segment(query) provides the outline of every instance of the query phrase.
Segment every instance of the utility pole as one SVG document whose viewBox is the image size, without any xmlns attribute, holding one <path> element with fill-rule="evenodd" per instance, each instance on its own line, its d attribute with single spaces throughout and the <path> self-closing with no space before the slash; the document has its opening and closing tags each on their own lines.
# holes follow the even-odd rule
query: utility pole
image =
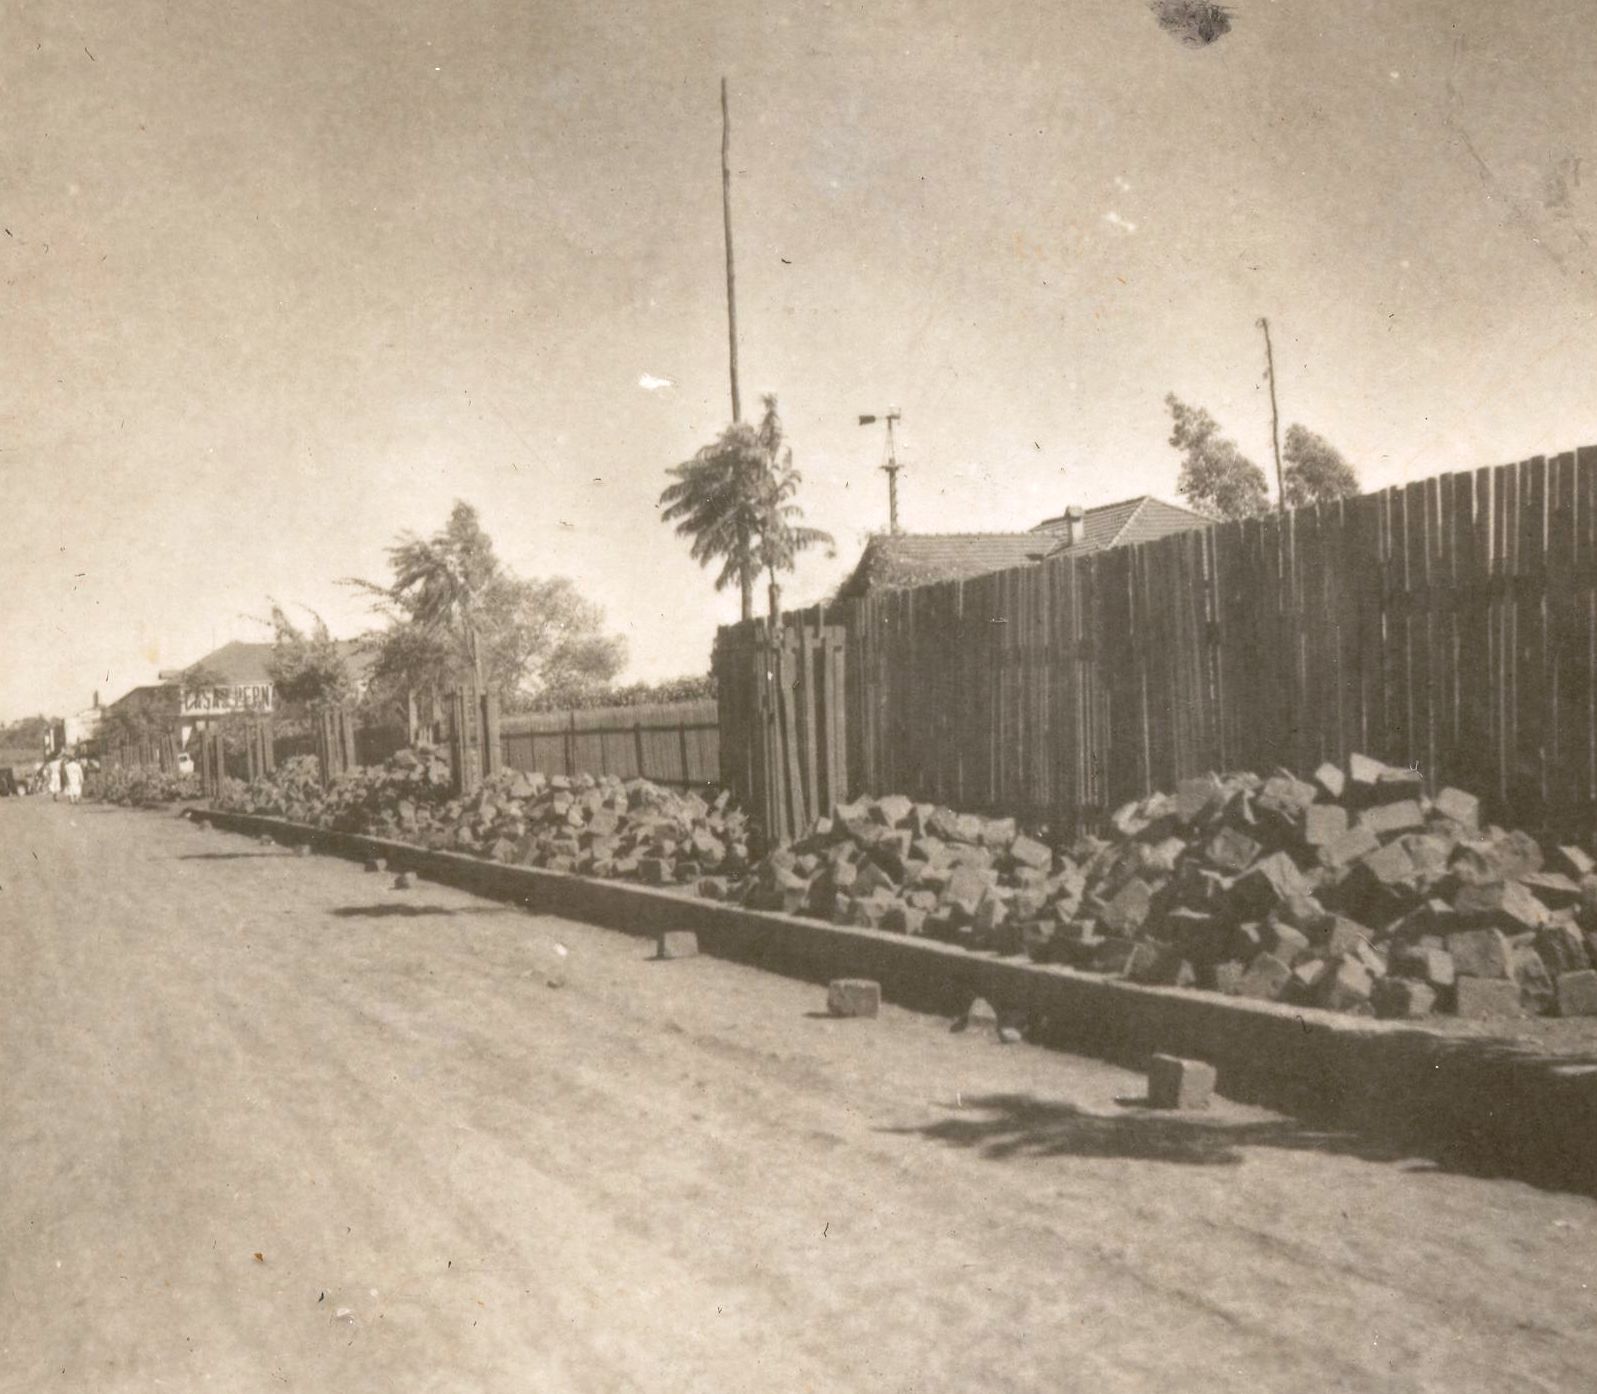
<svg viewBox="0 0 1597 1394">
<path fill-rule="evenodd" d="M 726 272 L 732 420 L 736 423 L 742 421 L 738 377 L 738 354 L 732 226 L 730 200 L 731 175 L 730 166 L 730 124 L 727 82 L 724 76 L 721 80 L 721 101 L 723 121 L 722 151 L 723 216 Z"/>
<path fill-rule="evenodd" d="M 1258 322 L 1263 331 L 1267 356 L 1267 368 L 1272 415 L 1272 439 L 1278 486 L 1278 510 L 1284 512 L 1286 508 L 1284 480 L 1279 433 L 1279 421 L 1272 347 L 1267 317 L 1261 317 Z"/>
<path fill-rule="evenodd" d="M 897 461 L 894 431 L 895 423 L 901 420 L 901 412 L 891 411 L 881 418 L 886 423 L 887 459 L 881 467 L 888 477 L 889 498 L 890 534 L 896 536 L 900 534 L 898 507 L 897 476 L 903 466 Z M 873 424 L 879 419 L 875 414 L 858 416 L 858 423 L 862 426 Z"/>
</svg>

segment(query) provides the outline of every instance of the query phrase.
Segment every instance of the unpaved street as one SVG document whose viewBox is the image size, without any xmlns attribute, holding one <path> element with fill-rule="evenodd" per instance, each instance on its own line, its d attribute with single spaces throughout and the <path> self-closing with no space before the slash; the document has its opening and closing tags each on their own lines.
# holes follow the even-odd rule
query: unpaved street
<svg viewBox="0 0 1597 1394">
<path fill-rule="evenodd" d="M 308 859 L 161 815 L 7 799 L 0 806 L 0 1383 L 5 1391 L 594 1391 L 1060 1391 L 1589 1390 L 1597 1367 L 1597 1205 L 1513 1182 L 1460 1176 L 1232 1104 L 1197 1122 L 1116 1103 L 1141 1092 L 1129 1073 L 1037 1049 L 948 1034 L 947 1023 L 888 1009 L 876 1023 L 826 1020 L 820 990 L 710 959 L 653 963 L 643 942 L 425 885 L 406 893 L 344 861 Z M 569 981 L 546 985 L 553 941 L 569 946 Z"/>
</svg>

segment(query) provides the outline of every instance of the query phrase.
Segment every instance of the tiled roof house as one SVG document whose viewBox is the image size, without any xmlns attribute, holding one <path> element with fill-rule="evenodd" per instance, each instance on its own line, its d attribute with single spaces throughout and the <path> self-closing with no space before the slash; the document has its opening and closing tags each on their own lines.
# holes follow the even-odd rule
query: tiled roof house
<svg viewBox="0 0 1597 1394">
<path fill-rule="evenodd" d="M 1085 555 L 1115 547 L 1143 542 L 1209 524 L 1211 520 L 1191 510 L 1146 495 L 1090 509 L 1074 508 L 1023 533 L 921 534 L 880 535 L 870 539 L 853 573 L 838 590 L 838 599 L 854 599 L 881 589 L 899 589 L 940 580 L 961 579 L 1026 565 L 1054 555 Z"/>
</svg>

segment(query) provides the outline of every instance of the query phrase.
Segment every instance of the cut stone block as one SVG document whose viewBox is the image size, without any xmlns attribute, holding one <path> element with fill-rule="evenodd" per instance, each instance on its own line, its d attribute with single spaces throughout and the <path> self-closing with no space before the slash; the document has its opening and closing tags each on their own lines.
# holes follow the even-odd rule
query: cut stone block
<svg viewBox="0 0 1597 1394">
<path fill-rule="evenodd" d="M 1553 978 L 1537 951 L 1530 944 L 1518 944 L 1513 947 L 1511 957 L 1511 973 L 1520 990 L 1521 1005 L 1531 1015 L 1549 1014 L 1555 1006 L 1556 994 Z"/>
<path fill-rule="evenodd" d="M 685 930 L 668 930 L 659 934 L 657 944 L 657 958 L 664 960 L 684 959 L 696 956 L 699 951 L 696 933 Z"/>
<path fill-rule="evenodd" d="M 1314 773 L 1314 781 L 1331 800 L 1341 800 L 1346 786 L 1346 776 L 1338 766 L 1328 762 L 1321 765 Z"/>
<path fill-rule="evenodd" d="M 1387 977 L 1375 983 L 1373 1002 L 1376 1016 L 1385 1019 L 1413 1019 L 1425 1017 L 1434 1011 L 1437 995 L 1434 988 L 1422 981 L 1407 978 Z"/>
<path fill-rule="evenodd" d="M 365 871 L 369 873 L 381 873 L 387 869 L 387 862 L 385 858 L 378 857 L 367 859 L 365 863 Z"/>
<path fill-rule="evenodd" d="M 1433 802 L 1433 812 L 1471 829 L 1479 828 L 1479 798 L 1452 787 L 1447 787 L 1440 791 Z"/>
<path fill-rule="evenodd" d="M 830 1015 L 846 1018 L 859 1018 L 876 1017 L 879 1011 L 881 992 L 879 983 L 873 980 L 861 979 L 838 979 L 831 982 L 828 989 L 827 1008 Z"/>
<path fill-rule="evenodd" d="M 1417 801 L 1406 799 L 1400 801 L 1378 805 L 1362 810 L 1358 816 L 1358 825 L 1369 829 L 1380 839 L 1420 829 L 1425 826 L 1424 816 Z"/>
<path fill-rule="evenodd" d="M 1296 865 L 1285 852 L 1277 852 L 1263 858 L 1236 881 L 1232 894 L 1239 913 L 1247 918 L 1262 918 L 1293 897 L 1305 894 L 1308 887 Z"/>
<path fill-rule="evenodd" d="M 1444 949 L 1414 945 L 1394 948 L 1390 962 L 1391 972 L 1406 978 L 1422 981 L 1436 988 L 1451 986 L 1456 980 L 1456 971 L 1452 955 Z"/>
<path fill-rule="evenodd" d="M 394 889 L 404 890 L 409 889 L 414 885 L 414 879 L 412 873 L 408 872 L 400 872 L 395 877 L 393 884 Z"/>
<path fill-rule="evenodd" d="M 1148 1104 L 1153 1108 L 1179 1110 L 1197 1110 L 1209 1107 L 1216 1081 L 1216 1068 L 1205 1062 L 1156 1053 L 1151 1059 L 1148 1072 Z"/>
<path fill-rule="evenodd" d="M 1276 1001 L 1282 994 L 1291 978 L 1291 968 L 1289 964 L 1271 953 L 1261 953 L 1252 960 L 1238 982 L 1235 995 L 1263 1000 Z"/>
<path fill-rule="evenodd" d="M 1221 783 L 1212 773 L 1198 778 L 1182 780 L 1177 784 L 1175 814 L 1177 821 L 1185 825 L 1191 824 L 1223 799 L 1224 793 Z"/>
<path fill-rule="evenodd" d="M 1393 842 L 1368 853 L 1359 859 L 1357 865 L 1367 880 L 1382 886 L 1395 886 L 1407 881 L 1415 875 L 1414 863 L 1407 850 L 1400 842 Z"/>
<path fill-rule="evenodd" d="M 1261 849 L 1259 843 L 1236 829 L 1227 827 L 1219 830 L 1208 845 L 1207 856 L 1212 865 L 1226 873 L 1236 875 L 1246 870 L 1258 856 Z"/>
<path fill-rule="evenodd" d="M 1151 908 L 1153 892 L 1146 882 L 1134 876 L 1103 908 L 1099 918 L 1105 928 L 1116 934 L 1129 934 L 1141 929 L 1146 922 Z"/>
<path fill-rule="evenodd" d="M 1338 804 L 1314 804 L 1305 811 L 1303 834 L 1303 841 L 1307 846 L 1319 848 L 1332 845 L 1348 831 L 1348 812 Z"/>
<path fill-rule="evenodd" d="M 1374 979 L 1368 968 L 1358 957 L 1349 955 L 1334 961 L 1316 983 L 1317 1004 L 1329 1010 L 1355 1013 L 1369 1010 L 1373 993 Z"/>
<path fill-rule="evenodd" d="M 1352 865 L 1364 857 L 1378 850 L 1380 846 L 1379 839 L 1368 827 L 1355 826 L 1319 849 L 1319 859 L 1322 865 L 1334 869 L 1344 868 Z"/>
<path fill-rule="evenodd" d="M 1584 937 L 1575 925 L 1564 921 L 1545 926 L 1537 932 L 1534 944 L 1550 973 L 1557 975 L 1582 970 L 1592 966 Z"/>
<path fill-rule="evenodd" d="M 1457 1016 L 1464 1019 L 1479 1020 L 1522 1016 L 1519 985 L 1505 977 L 1491 977 L 1459 976 L 1455 987 Z"/>
<path fill-rule="evenodd" d="M 1266 926 L 1270 952 L 1289 966 L 1310 954 L 1311 946 L 1309 935 L 1291 925 L 1283 922 L 1274 922 Z"/>
<path fill-rule="evenodd" d="M 1466 976 L 1477 980 L 1508 979 L 1510 972 L 1510 956 L 1508 942 L 1502 933 L 1492 928 L 1455 932 L 1447 936 L 1447 950 L 1453 958 L 1455 969 L 1460 981 Z"/>
<path fill-rule="evenodd" d="M 1046 870 L 1052 867 L 1053 855 L 1050 849 L 1042 843 L 1026 836 L 1017 836 L 1008 849 L 1011 860 L 1018 865 Z"/>
<path fill-rule="evenodd" d="M 995 1007 L 985 998 L 975 997 L 967 1006 L 965 1010 L 955 1022 L 953 1029 L 958 1032 L 975 1030 L 984 1032 L 997 1030 L 1000 1023 L 1000 1016 Z"/>
<path fill-rule="evenodd" d="M 311 855 L 312 849 L 310 845 L 306 843 L 300 843 L 295 846 L 294 851 L 295 855 L 301 857 L 307 857 Z"/>
<path fill-rule="evenodd" d="M 1556 980 L 1557 1013 L 1562 1017 L 1583 1016 L 1597 1016 L 1597 971 L 1584 969 L 1560 974 Z"/>
<path fill-rule="evenodd" d="M 1579 904 L 1581 899 L 1581 889 L 1576 880 L 1561 872 L 1544 872 L 1530 873 L 1522 878 L 1521 884 L 1535 895 L 1536 899 L 1546 907 L 1555 910 L 1571 908 Z"/>
<path fill-rule="evenodd" d="M 1578 881 L 1583 878 L 1597 872 L 1597 861 L 1580 847 L 1572 845 L 1558 847 L 1558 856 L 1564 870 Z"/>
<path fill-rule="evenodd" d="M 1525 885 L 1515 880 L 1490 884 L 1461 886 L 1452 903 L 1454 910 L 1466 924 L 1482 927 L 1497 927 L 1510 934 L 1535 931 L 1547 922 L 1548 910 Z"/>
</svg>

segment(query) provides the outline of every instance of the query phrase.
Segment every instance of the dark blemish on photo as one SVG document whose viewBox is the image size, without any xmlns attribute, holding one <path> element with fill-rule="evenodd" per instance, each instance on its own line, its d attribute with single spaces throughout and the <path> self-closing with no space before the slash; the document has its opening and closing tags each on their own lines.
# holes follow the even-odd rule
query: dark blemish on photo
<svg viewBox="0 0 1597 1394">
<path fill-rule="evenodd" d="M 1197 48 L 1207 46 L 1227 34 L 1231 27 L 1230 10 L 1209 0 L 1150 0 L 1149 6 L 1161 27 L 1185 46 Z"/>
</svg>

